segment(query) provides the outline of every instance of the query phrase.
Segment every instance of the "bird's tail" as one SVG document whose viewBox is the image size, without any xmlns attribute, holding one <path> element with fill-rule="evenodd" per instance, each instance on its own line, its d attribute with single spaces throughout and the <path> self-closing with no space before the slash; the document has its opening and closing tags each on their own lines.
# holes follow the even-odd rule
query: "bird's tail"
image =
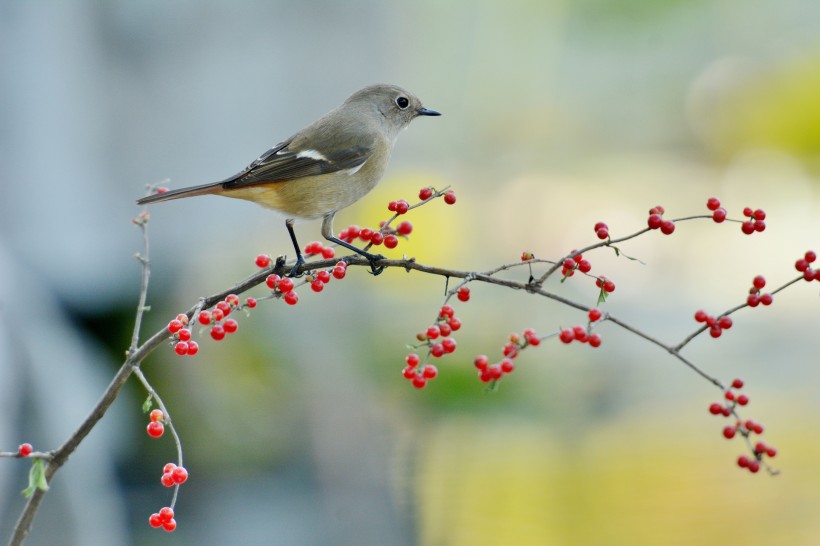
<svg viewBox="0 0 820 546">
<path fill-rule="evenodd" d="M 175 199 L 217 193 L 223 189 L 221 182 L 217 182 L 162 192 L 150 195 L 137 200 L 137 205 L 145 205 Z"/>
</svg>

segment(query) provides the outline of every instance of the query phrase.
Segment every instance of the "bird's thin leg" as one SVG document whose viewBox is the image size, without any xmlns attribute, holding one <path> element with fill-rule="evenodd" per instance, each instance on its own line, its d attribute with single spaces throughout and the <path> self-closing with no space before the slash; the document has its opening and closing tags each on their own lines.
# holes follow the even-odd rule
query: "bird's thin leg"
<svg viewBox="0 0 820 546">
<path fill-rule="evenodd" d="M 336 212 L 332 212 L 324 217 L 321 229 L 321 233 L 324 238 L 363 256 L 370 262 L 371 272 L 374 275 L 379 275 L 385 267 L 376 265 L 375 262 L 386 258 L 379 254 L 371 254 L 351 244 L 341 240 L 333 235 L 333 220 Z"/>
<path fill-rule="evenodd" d="M 297 276 L 297 274 L 300 268 L 305 262 L 299 247 L 293 227 L 294 219 L 286 219 L 286 227 L 290 236 L 296 255 L 297 261 L 287 276 L 292 278 Z"/>
</svg>

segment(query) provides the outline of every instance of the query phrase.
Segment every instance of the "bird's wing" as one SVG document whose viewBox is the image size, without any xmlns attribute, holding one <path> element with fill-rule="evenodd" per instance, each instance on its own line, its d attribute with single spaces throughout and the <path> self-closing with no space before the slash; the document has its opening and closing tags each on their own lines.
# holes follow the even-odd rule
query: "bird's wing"
<svg viewBox="0 0 820 546">
<path fill-rule="evenodd" d="M 241 172 L 220 182 L 225 190 L 258 184 L 290 180 L 307 176 L 314 176 L 359 167 L 364 164 L 369 156 L 373 146 L 368 144 L 356 144 L 331 152 L 312 149 L 295 150 L 290 148 L 292 140 L 288 140 L 268 150 Z"/>
</svg>

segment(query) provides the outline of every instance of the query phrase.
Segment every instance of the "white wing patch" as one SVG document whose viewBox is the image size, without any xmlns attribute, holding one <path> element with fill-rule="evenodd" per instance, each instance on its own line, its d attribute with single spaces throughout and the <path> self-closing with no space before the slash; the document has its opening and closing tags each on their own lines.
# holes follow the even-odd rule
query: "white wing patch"
<svg viewBox="0 0 820 546">
<path fill-rule="evenodd" d="M 327 158 L 322 154 L 316 150 L 308 149 L 309 150 L 304 150 L 298 153 L 296 157 L 299 158 L 306 158 L 313 159 L 319 161 L 327 161 Z"/>
<path fill-rule="evenodd" d="M 355 174 L 364 166 L 367 161 L 366 161 L 361 164 L 355 167 L 348 169 L 346 169 L 339 172 L 341 172 L 351 176 Z"/>
</svg>

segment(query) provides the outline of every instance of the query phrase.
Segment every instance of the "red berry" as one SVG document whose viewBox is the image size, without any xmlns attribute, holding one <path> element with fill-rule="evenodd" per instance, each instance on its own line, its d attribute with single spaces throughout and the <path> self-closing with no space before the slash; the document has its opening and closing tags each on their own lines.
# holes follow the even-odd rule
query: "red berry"
<svg viewBox="0 0 820 546">
<path fill-rule="evenodd" d="M 158 409 L 154 409 L 149 413 L 149 417 L 150 421 L 155 422 L 162 420 L 164 417 L 162 410 Z"/>
<path fill-rule="evenodd" d="M 200 324 L 206 325 L 210 324 L 211 320 L 211 313 L 208 311 L 201 311 L 198 316 L 198 320 Z"/>
<path fill-rule="evenodd" d="M 442 340 L 441 343 L 446 353 L 451 353 L 455 351 L 456 347 L 456 343 L 453 338 L 447 337 Z"/>
<path fill-rule="evenodd" d="M 720 206 L 720 200 L 714 197 L 710 197 L 707 201 L 707 207 L 708 209 L 713 211 L 717 210 Z"/>
<path fill-rule="evenodd" d="M 732 319 L 727 316 L 723 316 L 719 318 L 718 322 L 718 326 L 722 329 L 729 329 L 732 327 L 733 323 Z"/>
<path fill-rule="evenodd" d="M 373 232 L 374 231 L 369 228 L 363 228 L 359 233 L 359 237 L 362 241 L 369 242 L 373 236 Z"/>
<path fill-rule="evenodd" d="M 263 255 L 258 255 L 255 260 L 256 265 L 260 268 L 265 268 L 269 266 L 271 262 L 271 259 L 269 255 L 267 255 L 261 254 Z"/>
<path fill-rule="evenodd" d="M 299 298 L 297 293 L 296 292 L 291 290 L 285 294 L 284 299 L 285 303 L 289 305 L 295 305 L 298 301 Z"/>
<path fill-rule="evenodd" d="M 750 221 L 746 221 L 741 224 L 741 229 L 743 233 L 748 235 L 752 234 L 755 230 L 754 223 Z"/>
<path fill-rule="evenodd" d="M 380 232 L 374 232 L 371 237 L 370 241 L 372 244 L 377 246 L 382 244 L 384 240 L 384 235 Z"/>
<path fill-rule="evenodd" d="M 216 304 L 216 308 L 222 311 L 223 315 L 226 316 L 230 314 L 232 310 L 232 308 L 230 304 L 225 301 L 221 301 Z"/>
<path fill-rule="evenodd" d="M 174 486 L 175 484 L 172 471 L 170 472 L 165 472 L 161 477 L 161 484 L 165 487 L 169 488 Z"/>
<path fill-rule="evenodd" d="M 188 343 L 184 341 L 178 341 L 174 346 L 174 350 L 178 355 L 183 356 L 187 354 L 188 352 Z"/>
<path fill-rule="evenodd" d="M 445 352 L 444 346 L 440 343 L 436 343 L 431 346 L 430 351 L 431 355 L 434 357 L 438 358 L 442 356 Z"/>
<path fill-rule="evenodd" d="M 193 356 L 198 353 L 199 349 L 199 346 L 197 342 L 193 341 L 188 341 L 188 350 L 187 355 L 189 356 Z"/>
<path fill-rule="evenodd" d="M 429 327 L 428 327 L 426 331 L 426 337 L 429 339 L 437 339 L 440 335 L 440 329 L 438 326 L 434 325 Z"/>
<path fill-rule="evenodd" d="M 761 297 L 756 294 L 750 294 L 747 298 L 747 303 L 750 307 L 754 307 L 758 306 L 761 301 Z"/>
<path fill-rule="evenodd" d="M 438 325 L 439 327 L 440 333 L 444 338 L 444 336 L 448 336 L 452 333 L 452 329 L 448 323 L 444 322 L 443 322 Z"/>
<path fill-rule="evenodd" d="M 753 473 L 757 473 L 760 469 L 760 465 L 759 461 L 755 460 L 751 460 L 749 463 L 748 467 L 749 471 Z"/>
<path fill-rule="evenodd" d="M 453 331 L 457 331 L 461 328 L 462 324 L 459 318 L 455 317 L 449 319 L 448 324 L 452 330 Z"/>
<path fill-rule="evenodd" d="M 777 449 L 772 446 L 767 446 L 765 452 L 767 456 L 771 457 L 775 457 L 777 453 Z"/>
<path fill-rule="evenodd" d="M 535 335 L 533 334 L 528 336 L 527 337 L 527 342 L 532 346 L 536 346 L 540 345 L 541 341 L 542 340 Z"/>
<path fill-rule="evenodd" d="M 609 233 L 607 229 L 600 229 L 596 231 L 596 235 L 599 239 L 603 240 L 608 238 L 609 237 Z"/>
<path fill-rule="evenodd" d="M 236 320 L 232 319 L 228 319 L 223 323 L 223 327 L 226 333 L 232 333 L 236 332 L 238 328 L 238 324 Z"/>
<path fill-rule="evenodd" d="M 184 325 L 180 320 L 176 319 L 169 321 L 168 327 L 168 331 L 172 334 L 176 333 L 185 326 Z"/>
<path fill-rule="evenodd" d="M 806 259 L 802 258 L 798 260 L 797 260 L 795 264 L 795 269 L 800 272 L 805 272 L 809 267 L 809 263 Z M 169 324 L 169 328 L 170 330 L 170 326 Z"/>
<path fill-rule="evenodd" d="M 588 340 L 588 333 L 584 327 L 580 325 L 573 327 L 574 339 L 583 343 Z"/>
<path fill-rule="evenodd" d="M 439 315 L 440 318 L 452 318 L 454 315 L 454 309 L 451 305 L 446 304 L 445 305 L 441 307 Z"/>
<path fill-rule="evenodd" d="M 602 315 L 602 313 L 599 309 L 595 308 L 592 308 L 588 313 L 588 315 L 590 322 L 596 322 L 601 319 Z"/>
<path fill-rule="evenodd" d="M 407 379 L 413 379 L 417 374 L 416 370 L 412 367 L 410 366 L 406 366 L 402 371 L 403 376 Z"/>
<path fill-rule="evenodd" d="M 610 293 L 614 291 L 615 290 L 615 286 L 614 282 L 610 280 L 606 280 L 603 284 L 603 290 L 608 293 Z"/>
<path fill-rule="evenodd" d="M 293 290 L 294 284 L 291 278 L 286 277 L 279 280 L 277 284 L 277 288 L 280 293 L 286 294 Z"/>
<path fill-rule="evenodd" d="M 733 426 L 727 426 L 722 430 L 723 436 L 727 439 L 731 439 L 735 436 L 736 432 L 736 428 Z"/>
<path fill-rule="evenodd" d="M 18 446 L 18 457 L 26 457 L 30 455 L 33 451 L 33 446 L 29 443 L 23 443 Z"/>
<path fill-rule="evenodd" d="M 432 379 L 436 377 L 438 373 L 437 368 L 433 365 L 429 364 L 424 366 L 422 370 L 422 376 L 427 379 Z"/>
<path fill-rule="evenodd" d="M 459 288 L 457 293 L 457 297 L 460 301 L 464 302 L 469 301 L 470 297 L 470 291 L 469 287 L 464 286 L 460 288 Z"/>
<path fill-rule="evenodd" d="M 589 335 L 588 342 L 591 347 L 596 348 L 600 346 L 602 342 L 602 339 L 600 335 L 596 333 L 592 333 L 594 334 Z"/>
<path fill-rule="evenodd" d="M 485 370 L 489 363 L 489 358 L 485 355 L 477 355 L 474 360 L 474 365 L 477 369 L 481 370 Z"/>
<path fill-rule="evenodd" d="M 743 380 L 739 378 L 737 378 L 732 381 L 732 387 L 736 389 L 738 389 L 743 388 L 744 384 Z"/>
<path fill-rule="evenodd" d="M 169 532 L 173 532 L 176 528 L 177 524 L 175 520 L 176 519 L 170 519 L 169 521 L 163 522 L 162 526 L 165 531 Z"/>
<path fill-rule="evenodd" d="M 816 261 L 817 257 L 816 253 L 810 250 L 805 253 L 805 254 L 804 258 L 807 263 L 812 263 Z"/>
<path fill-rule="evenodd" d="M 420 200 L 423 201 L 428 199 L 431 197 L 433 193 L 433 189 L 429 187 L 425 187 L 420 190 L 418 195 Z"/>
<path fill-rule="evenodd" d="M 334 257 L 335 257 L 335 250 L 331 247 L 326 247 L 322 249 L 321 253 L 323 258 L 326 259 L 330 259 Z"/>
<path fill-rule="evenodd" d="M 714 222 L 718 223 L 722 223 L 726 218 L 728 213 L 723 207 L 716 209 L 713 213 L 712 217 Z"/>
<path fill-rule="evenodd" d="M 601 229 L 608 229 L 608 227 L 606 223 L 602 222 L 597 222 L 594 227 L 594 231 L 596 231 L 596 232 Z"/>
<path fill-rule="evenodd" d="M 765 277 L 762 276 L 762 275 L 758 275 L 754 277 L 753 282 L 753 286 L 758 289 L 763 289 L 761 288 L 765 287 L 766 283 Z"/>
<path fill-rule="evenodd" d="M 157 513 L 153 513 L 149 518 L 149 525 L 154 528 L 158 528 L 162 526 L 162 520 L 160 519 L 160 515 Z"/>
<path fill-rule="evenodd" d="M 326 270 L 321 270 L 316 273 L 316 278 L 324 283 L 328 283 L 329 282 L 331 277 L 330 273 Z"/>
<path fill-rule="evenodd" d="M 399 235 L 407 236 L 412 233 L 413 227 L 412 223 L 408 221 L 403 221 L 397 226 L 396 230 Z"/>
<path fill-rule="evenodd" d="M 313 280 L 311 284 L 311 289 L 315 292 L 320 292 L 324 289 L 324 285 L 325 283 L 321 280 L 317 278 L 317 279 Z"/>
<path fill-rule="evenodd" d="M 585 260 L 580 260 L 578 263 L 578 270 L 582 272 L 583 273 L 587 273 L 591 270 L 591 266 L 590 262 L 584 259 Z"/>
<path fill-rule="evenodd" d="M 668 235 L 672 234 L 675 230 L 675 223 L 670 220 L 666 220 L 664 221 L 663 221 L 660 228 L 662 233 Z"/>
<path fill-rule="evenodd" d="M 408 354 L 406 358 L 406 362 L 407 366 L 412 368 L 416 366 L 420 363 L 420 358 L 417 354 L 413 353 L 410 353 L 412 354 Z"/>
<path fill-rule="evenodd" d="M 742 394 L 738 396 L 736 400 L 739 405 L 744 406 L 748 404 L 749 400 L 748 396 L 744 394 Z"/>
<path fill-rule="evenodd" d="M 760 296 L 760 302 L 764 305 L 770 305 L 773 301 L 773 296 L 769 293 L 765 293 Z"/>
<path fill-rule="evenodd" d="M 647 224 L 650 229 L 657 229 L 661 226 L 663 222 L 662 217 L 658 214 L 651 214 L 648 218 Z"/>
<path fill-rule="evenodd" d="M 575 332 L 571 329 L 562 329 L 559 335 L 560 340 L 564 343 L 571 343 L 575 337 Z"/>
<path fill-rule="evenodd" d="M 723 406 L 717 402 L 713 402 L 709 407 L 709 412 L 714 415 L 717 415 L 722 413 Z"/>
<path fill-rule="evenodd" d="M 219 341 L 225 338 L 226 332 L 225 328 L 221 324 L 216 324 L 211 328 L 210 333 L 211 337 L 216 341 Z"/>
<path fill-rule="evenodd" d="M 332 274 L 334 278 L 338 279 L 342 279 L 345 277 L 346 273 L 346 267 L 341 267 L 337 265 L 333 270 Z"/>
<path fill-rule="evenodd" d="M 758 209 L 753 212 L 752 216 L 753 216 L 755 220 L 759 220 L 760 221 L 765 220 L 766 216 L 766 212 L 761 209 Z"/>
<path fill-rule="evenodd" d="M 500 364 L 492 364 L 487 367 L 487 371 L 491 379 L 495 379 L 496 380 L 501 378 L 503 374 L 503 370 Z"/>
<path fill-rule="evenodd" d="M 743 215 L 748 217 L 752 217 L 753 213 L 753 209 L 752 209 L 749 207 L 744 207 L 743 211 Z"/>
<path fill-rule="evenodd" d="M 697 322 L 704 322 L 707 320 L 708 316 L 706 312 L 702 310 L 697 310 L 694 316 L 694 317 Z"/>
<path fill-rule="evenodd" d="M 177 465 L 171 462 L 164 464 L 163 470 L 163 474 L 166 474 L 174 472 L 172 471 L 177 468 Z"/>
<path fill-rule="evenodd" d="M 456 196 L 455 194 L 451 189 L 444 194 L 444 202 L 449 205 L 453 205 L 456 201 Z"/>
<path fill-rule="evenodd" d="M 271 274 L 266 277 L 266 284 L 271 290 L 275 289 L 280 279 L 280 276 L 275 274 Z"/>
<path fill-rule="evenodd" d="M 714 326 L 710 328 L 709 332 L 711 337 L 715 338 L 719 338 L 722 334 L 722 330 L 719 326 Z"/>
<path fill-rule="evenodd" d="M 766 229 L 766 225 L 764 221 L 760 220 L 755 220 L 753 224 L 753 226 L 754 230 L 758 232 L 762 232 Z"/>
<path fill-rule="evenodd" d="M 515 365 L 513 360 L 510 358 L 503 358 L 500 365 L 502 372 L 507 373 L 511 373 L 514 369 Z"/>
<path fill-rule="evenodd" d="M 420 389 L 424 388 L 425 387 L 427 383 L 427 379 L 421 375 L 417 374 L 416 374 L 414 378 L 412 380 L 412 384 L 415 388 Z"/>
<path fill-rule="evenodd" d="M 158 438 L 162 436 L 164 432 L 164 426 L 161 422 L 153 421 L 148 424 L 147 428 L 147 432 L 150 437 L 154 438 Z"/>
<path fill-rule="evenodd" d="M 396 207 L 397 203 L 396 201 L 391 201 L 388 203 L 388 207 L 387 207 L 389 211 L 394 212 L 396 211 Z"/>
<path fill-rule="evenodd" d="M 400 215 L 406 214 L 408 212 L 409 208 L 409 204 L 404 200 L 400 200 L 396 203 L 396 207 L 395 212 Z"/>
<path fill-rule="evenodd" d="M 751 461 L 750 460 L 746 455 L 742 455 L 738 457 L 737 461 L 737 465 L 742 468 L 748 468 L 749 465 Z"/>
<path fill-rule="evenodd" d="M 188 474 L 187 470 L 183 467 L 178 467 L 172 471 L 173 481 L 177 484 L 181 484 L 188 480 Z"/>
<path fill-rule="evenodd" d="M 173 519 L 175 514 L 172 508 L 168 507 L 164 507 L 159 511 L 160 521 L 167 522 Z"/>
<path fill-rule="evenodd" d="M 393 234 L 388 234 L 390 235 L 385 236 L 383 241 L 386 248 L 392 249 L 397 247 L 399 241 L 397 236 Z"/>
</svg>

